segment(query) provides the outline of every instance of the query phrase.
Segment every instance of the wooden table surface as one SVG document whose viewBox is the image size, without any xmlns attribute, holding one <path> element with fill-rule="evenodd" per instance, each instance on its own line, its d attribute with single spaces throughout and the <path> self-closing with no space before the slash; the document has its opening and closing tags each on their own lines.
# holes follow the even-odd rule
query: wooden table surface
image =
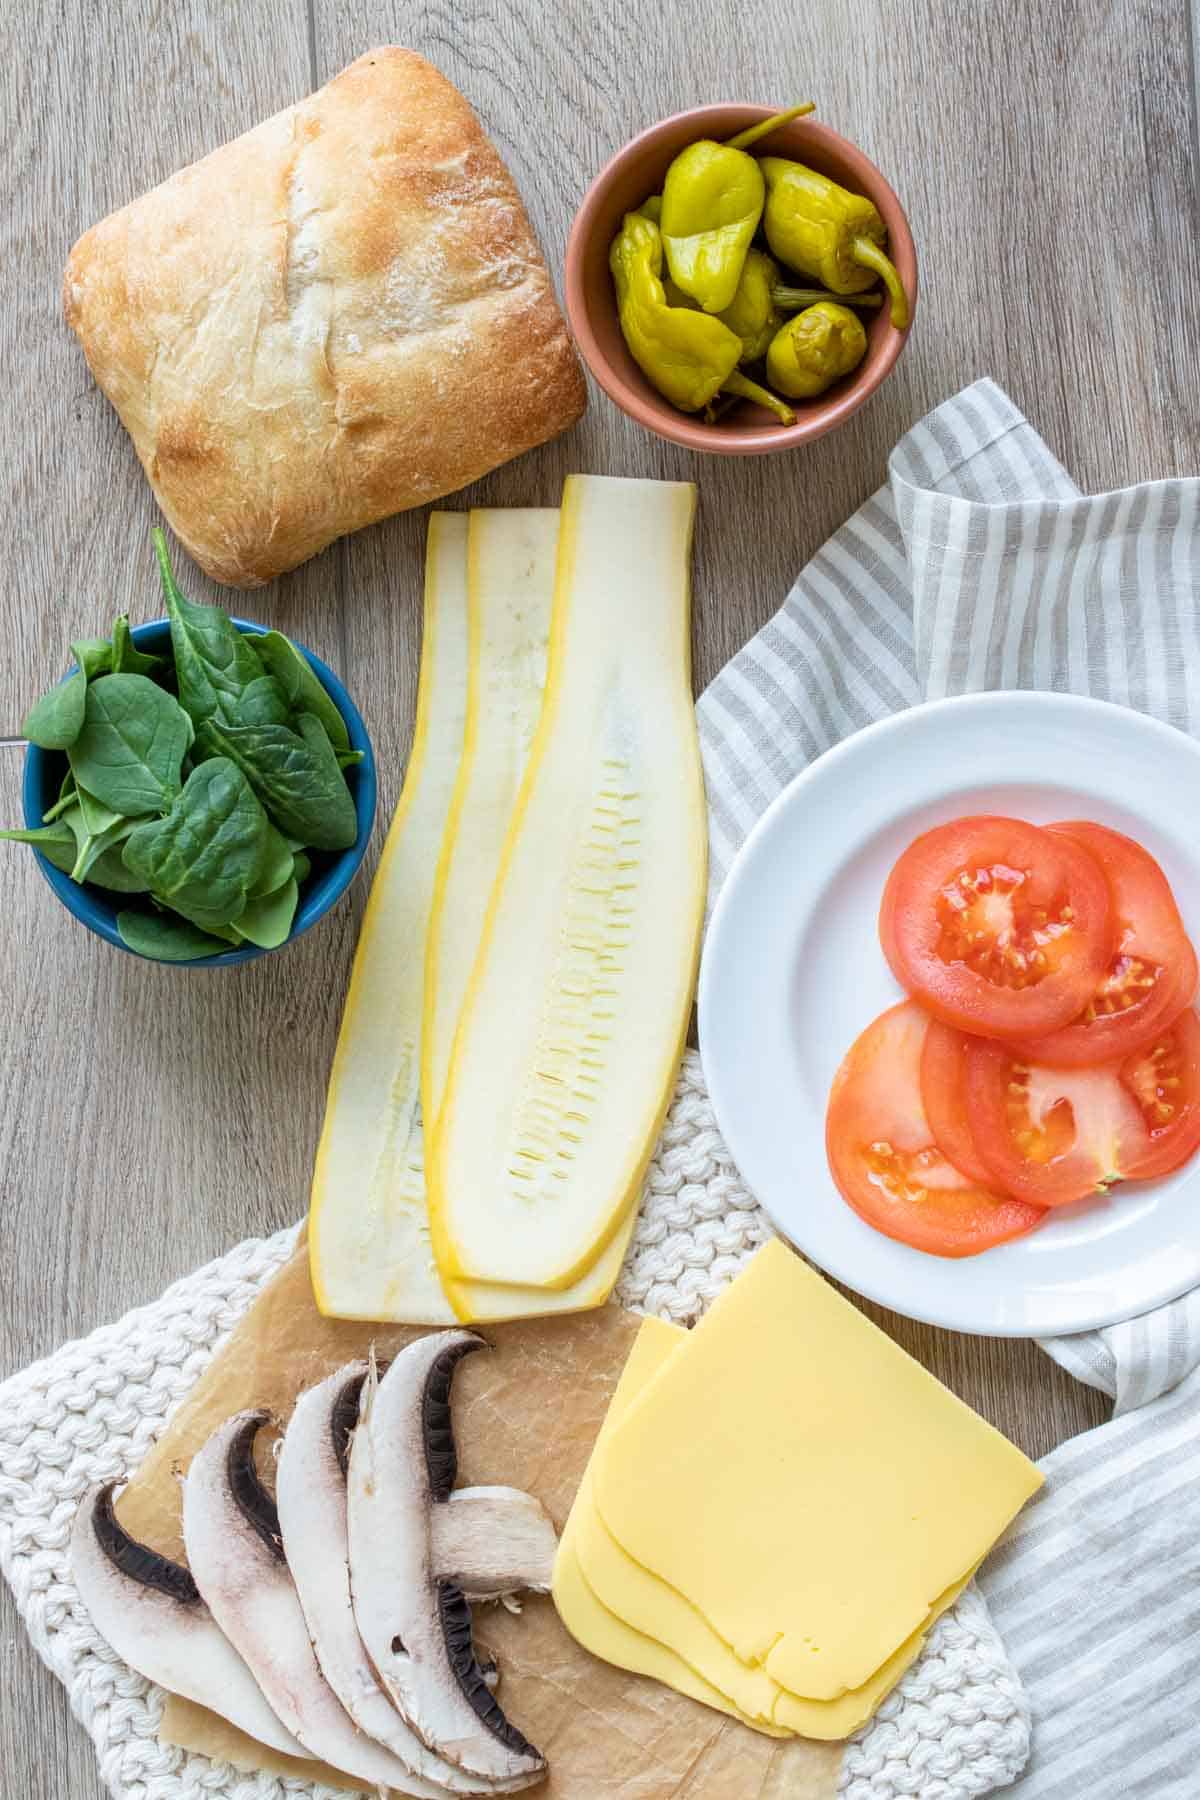
<svg viewBox="0 0 1200 1800">
<path fill-rule="evenodd" d="M 155 511 L 129 444 L 59 315 L 59 273 L 72 240 L 98 217 L 320 83 L 374 43 L 406 42 L 432 58 L 473 100 L 515 174 L 557 275 L 572 209 L 604 157 L 642 126 L 679 108 L 720 97 L 784 103 L 811 93 L 824 117 L 874 156 L 907 203 L 922 263 L 919 326 L 894 378 L 846 430 L 791 458 L 698 459 L 642 435 L 597 392 L 581 428 L 469 489 L 461 504 L 555 504 L 566 470 L 696 478 L 701 486 L 695 625 L 697 677 L 703 683 L 776 608 L 803 561 L 882 478 L 887 450 L 910 422 L 971 378 L 990 373 L 1012 394 L 1086 490 L 1196 471 L 1200 458 L 1196 108 L 1187 0 L 956 0 L 831 0 L 800 10 L 783 0 L 614 0 L 614 4 L 425 0 L 392 7 L 383 0 L 125 0 L 111 8 L 81 0 L 71 7 L 6 7 L 0 18 L 0 235 L 6 301 L 0 313 L 0 417 L 8 547 L 0 565 L 0 730 L 15 728 L 25 706 L 62 668 L 67 640 L 158 613 L 148 534 Z M 89 937 L 56 903 L 24 850 L 0 853 L 0 984 L 8 1044 L 0 1064 L 1 1376 L 140 1302 L 244 1236 L 269 1232 L 303 1212 L 330 1058 L 367 883 L 294 949 L 231 973 L 191 974 L 146 965 Z M 413 721 L 424 516 L 416 512 L 354 536 L 248 602 L 249 611 L 310 644 L 342 672 L 365 713 L 380 760 L 381 814 L 369 868 L 398 791 Z M 1034 1455 L 1103 1417 L 1102 1403 L 1031 1346 L 957 1337 L 886 1318 L 898 1339 Z M 102 1792 L 90 1746 L 27 1644 L 6 1591 L 1 1595 L 0 1796 L 85 1800 Z M 0 799 L 6 820 L 19 821 L 19 756 L 0 751 Z M 219 597 L 185 559 L 180 574 L 197 598 Z"/>
</svg>

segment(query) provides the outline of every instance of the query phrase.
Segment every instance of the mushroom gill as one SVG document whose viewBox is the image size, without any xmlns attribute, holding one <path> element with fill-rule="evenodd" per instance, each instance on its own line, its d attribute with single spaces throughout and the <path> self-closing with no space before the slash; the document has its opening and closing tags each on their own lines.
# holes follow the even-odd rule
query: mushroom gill
<svg viewBox="0 0 1200 1800">
<path fill-rule="evenodd" d="M 492 1601 L 524 1591 L 550 1592 L 558 1540 L 554 1524 L 537 1498 L 509 1486 L 479 1485 L 453 1489 L 457 1458 L 450 1468 L 449 1505 L 436 1507 L 432 1515 L 433 1563 L 436 1574 L 461 1588 L 469 1601 Z M 361 1393 L 368 1376 L 367 1363 L 351 1364 L 330 1380 L 342 1382 L 332 1402 L 329 1425 L 333 1453 L 344 1478 L 348 1471 L 351 1438 L 358 1422 Z"/>
<path fill-rule="evenodd" d="M 84 1496 L 74 1523 L 70 1554 L 74 1585 L 96 1628 L 122 1660 L 139 1673 L 172 1692 L 207 1707 L 269 1747 L 302 1758 L 310 1754 L 275 1714 L 246 1663 L 219 1627 L 188 1570 L 132 1538 L 119 1523 L 113 1509 L 113 1484 L 93 1488 Z"/>
<path fill-rule="evenodd" d="M 413 1730 L 446 1759 L 489 1782 L 539 1779 L 546 1766 L 542 1756 L 507 1718 L 493 1696 L 472 1648 L 469 1607 L 459 1588 L 438 1578 L 434 1550 L 434 1512 L 448 1505 L 457 1470 L 450 1404 L 453 1371 L 463 1356 L 484 1346 L 476 1333 L 456 1329 L 419 1338 L 399 1353 L 381 1380 L 365 1383 L 360 1402 L 360 1420 L 351 1443 L 348 1479 L 348 1525 L 351 1592 L 359 1634 L 384 1687 Z"/>
<path fill-rule="evenodd" d="M 348 1566 L 345 1461 L 367 1365 L 350 1364 L 299 1397 L 283 1438 L 276 1471 L 276 1502 L 284 1549 L 317 1658 L 328 1683 L 357 1726 L 398 1756 L 417 1774 L 455 1794 L 497 1793 L 508 1788 L 467 1773 L 434 1753 L 404 1721 L 379 1682 L 355 1624 Z"/>
<path fill-rule="evenodd" d="M 324 1677 L 315 1654 L 297 1592 L 284 1557 L 279 1521 L 273 1500 L 260 1481 L 253 1460 L 254 1440 L 267 1415 L 252 1411 L 236 1415 L 216 1430 L 192 1460 L 184 1487 L 183 1516 L 184 1538 L 193 1577 L 214 1618 L 249 1666 L 275 1711 L 310 1754 L 371 1785 L 396 1788 L 421 1800 L 440 1800 L 446 1789 L 423 1779 L 392 1751 L 360 1732 Z"/>
</svg>

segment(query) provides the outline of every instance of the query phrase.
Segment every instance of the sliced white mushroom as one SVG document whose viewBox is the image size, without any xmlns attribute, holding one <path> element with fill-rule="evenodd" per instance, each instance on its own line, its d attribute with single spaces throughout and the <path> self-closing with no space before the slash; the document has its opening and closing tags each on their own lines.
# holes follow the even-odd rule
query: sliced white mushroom
<svg viewBox="0 0 1200 1800">
<path fill-rule="evenodd" d="M 430 1334 L 401 1350 L 381 1380 L 365 1383 L 351 1449 L 348 1476 L 348 1524 L 352 1599 L 360 1636 L 389 1696 L 415 1732 L 449 1762 L 490 1781 L 535 1780 L 545 1771 L 544 1758 L 506 1717 L 492 1694 L 474 1653 L 469 1606 L 460 1589 L 436 1576 L 433 1551 L 433 1509 L 447 1504 L 457 1474 L 449 1395 L 454 1368 L 464 1355 L 484 1346 L 477 1334 L 463 1330 Z"/>
<path fill-rule="evenodd" d="M 507 1486 L 472 1486 L 454 1489 L 447 1505 L 436 1505 L 431 1516 L 433 1566 L 438 1576 L 459 1587 L 470 1601 L 490 1601 L 523 1591 L 550 1592 L 558 1537 L 551 1519 L 536 1497 Z"/>
<path fill-rule="evenodd" d="M 98 1631 L 122 1659 L 142 1675 L 174 1693 L 205 1706 L 269 1747 L 300 1758 L 309 1755 L 302 1743 L 286 1729 L 269 1704 L 250 1669 L 216 1623 L 188 1570 L 133 1539 L 114 1517 L 112 1485 L 92 1488 L 84 1497 L 75 1520 L 70 1553 L 73 1578 L 80 1597 Z"/>
<path fill-rule="evenodd" d="M 325 1679 L 313 1650 L 300 1602 L 285 1560 L 275 1505 L 258 1477 L 253 1460 L 254 1439 L 267 1414 L 245 1411 L 220 1426 L 193 1459 L 184 1486 L 183 1516 L 184 1538 L 191 1572 L 216 1621 L 249 1666 L 274 1710 L 309 1753 L 364 1781 L 427 1800 L 439 1800 L 445 1790 L 413 1773 L 399 1756 L 360 1732 Z"/>
<path fill-rule="evenodd" d="M 331 1688 L 359 1728 L 395 1753 L 413 1772 L 455 1794 L 497 1793 L 509 1787 L 469 1775 L 433 1752 L 401 1717 L 377 1678 L 358 1631 L 352 1605 L 347 1557 L 347 1499 L 345 1459 L 367 1365 L 357 1362 L 300 1395 L 286 1430 L 276 1468 L 276 1501 L 283 1546 L 318 1661 Z"/>
<path fill-rule="evenodd" d="M 492 1601 L 524 1591 L 550 1592 L 558 1537 L 551 1519 L 537 1498 L 507 1485 L 479 1485 L 453 1489 L 447 1506 L 437 1506 L 431 1515 L 434 1574 L 461 1588 L 469 1601 Z M 357 1423 L 362 1385 L 369 1371 L 366 1361 L 348 1364 L 320 1388 L 331 1390 L 329 1430 L 335 1455 L 343 1476 L 348 1468 L 350 1439 Z"/>
</svg>

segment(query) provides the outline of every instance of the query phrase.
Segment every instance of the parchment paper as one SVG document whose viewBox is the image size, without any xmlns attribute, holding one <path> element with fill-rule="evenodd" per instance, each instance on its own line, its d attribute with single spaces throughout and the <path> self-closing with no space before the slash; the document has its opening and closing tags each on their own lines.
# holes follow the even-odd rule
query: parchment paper
<svg viewBox="0 0 1200 1800">
<path fill-rule="evenodd" d="M 476 1644 L 497 1658 L 501 1673 L 499 1697 L 507 1713 L 549 1759 L 549 1779 L 531 1792 L 540 1800 L 824 1800 L 834 1800 L 842 1746 L 763 1736 L 647 1678 L 629 1674 L 591 1656 L 566 1633 L 548 1596 L 530 1596 L 517 1616 L 498 1605 L 475 1608 Z M 561 1530 L 637 1326 L 639 1317 L 609 1305 L 590 1314 L 491 1327 L 484 1333 L 494 1349 L 466 1358 L 454 1377 L 453 1410 L 460 1483 L 506 1483 L 536 1494 Z M 261 1406 L 285 1422 L 298 1392 L 374 1346 L 389 1357 L 422 1331 L 327 1320 L 315 1310 L 304 1243 L 259 1298 L 173 1419 L 118 1503 L 118 1515 L 134 1536 L 183 1561 L 178 1477 L 209 1433 L 231 1413 Z M 171 1695 L 160 1732 L 165 1741 L 247 1769 L 267 1768 L 356 1790 L 350 1778 L 270 1752 L 203 1709 Z M 271 1473 L 269 1432 L 261 1433 L 264 1472 Z"/>
</svg>

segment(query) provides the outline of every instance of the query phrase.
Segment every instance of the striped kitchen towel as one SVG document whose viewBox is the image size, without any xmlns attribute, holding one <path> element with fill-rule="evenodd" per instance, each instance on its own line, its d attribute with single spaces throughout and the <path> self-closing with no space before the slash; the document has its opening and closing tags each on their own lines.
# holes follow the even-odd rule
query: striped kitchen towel
<svg viewBox="0 0 1200 1800">
<path fill-rule="evenodd" d="M 850 732 L 917 701 L 999 686 L 1085 693 L 1143 710 L 1193 733 L 1200 731 L 1200 481 L 1170 480 L 1085 498 L 1033 429 L 995 384 L 985 379 L 943 404 L 907 434 L 890 458 L 889 480 L 807 565 L 780 611 L 714 680 L 698 704 L 710 807 L 713 895 L 745 835 L 768 804 L 803 767 Z M 1035 1748 L 1025 1774 L 1008 1792 L 1024 1800 L 1195 1800 L 1200 1794 L 1200 1294 L 1192 1293 L 1152 1314 L 1106 1330 L 1047 1342 L 1042 1347 L 1072 1374 L 1115 1398 L 1115 1420 L 1064 1444 L 1043 1461 L 1047 1485 L 988 1564 L 980 1583 L 1033 1702 Z"/>
</svg>

